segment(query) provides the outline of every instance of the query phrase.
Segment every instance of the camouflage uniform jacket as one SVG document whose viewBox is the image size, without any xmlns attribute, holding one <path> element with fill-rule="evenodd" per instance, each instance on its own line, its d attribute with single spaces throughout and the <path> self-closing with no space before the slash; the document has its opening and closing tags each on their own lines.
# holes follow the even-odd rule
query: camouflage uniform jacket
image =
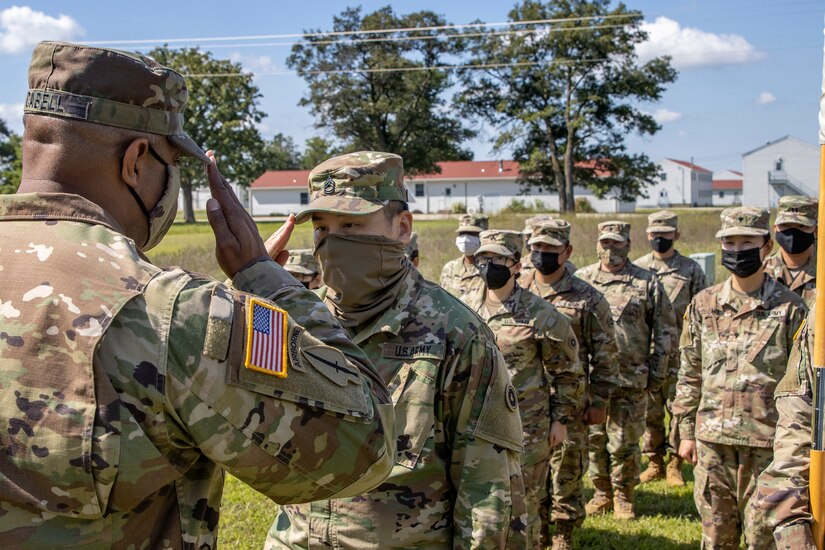
<svg viewBox="0 0 825 550">
<path fill-rule="evenodd" d="M 456 297 L 463 300 L 468 295 L 484 287 L 484 283 L 479 274 L 479 272 L 475 265 L 467 265 L 464 261 L 464 256 L 460 257 L 450 261 L 443 267 L 440 279 L 440 286 Z"/>
<path fill-rule="evenodd" d="M 96 205 L 74 194 L 25 194 L 0 197 L 1 274 L 0 321 L 3 381 L 0 385 L 0 447 L 0 548 L 215 548 L 224 472 L 230 473 L 275 501 L 285 503 L 361 493 L 381 481 L 391 467 L 389 430 L 393 420 L 388 395 L 371 363 L 346 335 L 321 302 L 272 261 L 258 262 L 236 275 L 234 285 L 274 300 L 291 313 L 284 335 L 290 346 L 286 378 L 260 373 L 245 367 L 247 313 L 252 296 L 178 268 L 163 270 L 149 263 L 109 216 Z M 305 356 L 307 350 L 339 361 L 349 373 L 343 386 Z"/>
<path fill-rule="evenodd" d="M 463 304 L 412 268 L 403 280 L 398 300 L 352 338 L 370 357 L 388 384 L 395 407 L 397 444 L 395 467 L 387 480 L 372 491 L 356 498 L 315 502 L 310 505 L 281 507 L 270 533 L 269 548 L 307 548 L 323 547 L 371 549 L 406 548 L 526 548 L 526 534 L 513 528 L 526 525 L 526 507 L 519 460 L 522 447 L 522 429 L 518 411 L 505 400 L 511 385 L 507 368 L 488 327 Z"/>
<path fill-rule="evenodd" d="M 790 356 L 786 373 L 777 386 L 775 394 L 778 417 L 775 436 L 773 461 L 759 477 L 757 492 L 757 505 L 766 515 L 766 520 L 774 531 L 778 549 L 808 549 L 807 531 L 812 521 L 809 493 L 809 474 L 813 416 L 813 385 L 814 377 L 812 356 L 814 345 L 813 338 L 815 313 L 812 309 L 806 325 L 796 338 Z"/>
<path fill-rule="evenodd" d="M 522 459 L 522 466 L 532 466 L 550 458 L 549 434 L 551 421 L 568 422 L 583 409 L 584 375 L 578 357 L 578 344 L 568 319 L 551 305 L 532 293 L 517 286 L 509 297 L 497 310 L 490 310 L 484 301 L 486 290 L 473 295 L 468 303 L 487 323 L 495 335 L 496 341 L 505 359 L 518 399 L 518 405 L 524 431 L 523 441 L 525 449 Z"/>
<path fill-rule="evenodd" d="M 777 417 L 773 394 L 777 384 L 784 374 L 794 335 L 800 327 L 807 312 L 801 298 L 767 275 L 757 296 L 748 296 L 740 305 L 730 279 L 700 292 L 693 300 L 688 308 L 680 341 L 681 363 L 672 411 L 679 421 L 680 436 L 684 439 L 696 439 L 714 443 L 768 448 L 772 446 Z"/>
<path fill-rule="evenodd" d="M 808 307 L 812 307 L 815 300 L 816 278 L 817 252 L 815 248 L 814 251 L 806 265 L 795 276 L 785 264 L 781 254 L 781 250 L 777 250 L 764 261 L 765 272 L 784 284 L 794 292 L 802 297 Z"/>
<path fill-rule="evenodd" d="M 575 275 L 589 283 L 604 296 L 610 306 L 617 343 L 618 387 L 642 389 L 653 384 L 660 384 L 665 380 L 667 371 L 667 358 L 671 348 L 675 323 L 673 310 L 661 284 L 654 274 L 635 265 L 629 260 L 619 272 L 612 273 L 601 270 L 599 262 L 578 270 Z"/>
<path fill-rule="evenodd" d="M 706 287 L 705 275 L 698 263 L 691 259 L 683 256 L 676 250 L 674 256 L 665 260 L 659 260 L 650 253 L 634 261 L 635 264 L 656 274 L 661 282 L 674 310 L 676 324 L 668 377 L 676 376 L 679 368 L 678 339 L 681 332 L 685 313 L 692 298 Z"/>
<path fill-rule="evenodd" d="M 566 270 L 563 277 L 553 285 L 542 285 L 537 282 L 533 273 L 521 282 L 528 289 L 553 305 L 569 319 L 578 342 L 580 361 L 586 373 L 586 402 L 597 408 L 605 408 L 610 396 L 618 381 L 618 362 L 613 319 L 609 305 L 604 296 L 591 285 Z"/>
</svg>

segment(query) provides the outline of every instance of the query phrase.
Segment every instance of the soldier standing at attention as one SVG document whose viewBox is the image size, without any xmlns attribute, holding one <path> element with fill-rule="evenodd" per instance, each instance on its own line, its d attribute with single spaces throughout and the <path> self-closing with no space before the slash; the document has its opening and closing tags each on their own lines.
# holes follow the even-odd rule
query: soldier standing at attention
<svg viewBox="0 0 825 550">
<path fill-rule="evenodd" d="M 187 91 L 183 76 L 139 54 L 64 43 L 40 42 L 33 52 L 24 120 L 22 180 L 18 194 L 0 196 L 0 360 L 4 377 L 0 387 L 0 548 L 215 548 L 224 477 L 228 472 L 280 504 L 362 493 L 379 483 L 392 468 L 393 416 L 387 390 L 377 371 L 319 300 L 270 258 L 255 225 L 207 155 L 182 130 Z M 161 269 L 143 255 L 163 238 L 175 218 L 180 185 L 179 158 L 187 154 L 205 163 L 212 196 L 206 210 L 217 241 L 216 259 L 236 289 L 178 268 Z M 270 242 L 278 259 L 285 262 L 283 247 L 295 223 L 291 218 Z M 343 387 L 325 361 L 333 361 L 350 376 Z"/>
<path fill-rule="evenodd" d="M 653 251 L 635 261 L 635 264 L 657 275 L 674 309 L 676 324 L 675 341 L 669 356 L 667 378 L 660 390 L 648 394 L 645 432 L 642 453 L 649 458 L 648 468 L 639 476 L 642 483 L 665 478 L 669 486 L 685 486 L 681 470 L 682 460 L 678 453 L 678 426 L 672 415 L 671 408 L 679 366 L 678 337 L 681 332 L 685 312 L 692 298 L 706 286 L 704 273 L 698 263 L 691 259 L 683 256 L 673 246 L 680 237 L 677 214 L 667 211 L 659 211 L 648 216 L 647 239 Z M 670 415 L 670 437 L 666 437 L 665 420 L 665 409 Z M 666 469 L 664 459 L 669 446 L 671 455 Z"/>
<path fill-rule="evenodd" d="M 527 254 L 522 258 L 521 263 L 522 265 L 520 271 L 519 281 L 530 275 L 533 271 L 533 266 L 531 262 L 529 247 L 527 243 L 532 234 L 533 229 L 536 224 L 554 219 L 552 215 L 548 214 L 541 214 L 535 216 L 529 217 L 524 220 L 524 227 L 522 232 L 524 243 L 527 248 Z"/>
<path fill-rule="evenodd" d="M 793 291 L 802 297 L 808 307 L 812 307 L 815 299 L 817 254 L 816 247 L 818 199 L 801 196 L 785 196 L 780 198 L 774 229 L 780 249 L 769 256 L 765 262 L 765 272 L 784 284 Z"/>
<path fill-rule="evenodd" d="M 528 242 L 535 271 L 525 279 L 519 278 L 520 284 L 553 305 L 569 319 L 579 345 L 579 358 L 585 374 L 585 398 L 582 409 L 572 416 L 567 425 L 568 436 L 563 445 L 554 449 L 551 460 L 551 474 L 548 480 L 548 493 L 553 497 L 542 505 L 543 526 L 542 535 L 547 537 L 551 520 L 557 525 L 552 541 L 553 550 L 564 550 L 572 548 L 572 531 L 581 525 L 585 517 L 583 477 L 587 462 L 587 435 L 588 425 L 605 423 L 610 394 L 616 386 L 618 373 L 617 350 L 610 307 L 603 295 L 592 286 L 576 276 L 566 267 L 574 249 L 570 243 L 571 224 L 563 220 L 550 220 L 536 225 Z"/>
<path fill-rule="evenodd" d="M 763 261 L 772 248 L 768 210 L 750 207 L 726 208 L 721 215 L 721 229 L 717 233 L 722 249 L 722 264 L 733 274 L 726 281 L 700 292 L 689 305 L 680 342 L 681 362 L 673 411 L 679 422 L 680 443 L 679 454 L 694 465 L 694 499 L 702 521 L 704 546 L 710 548 L 738 548 L 743 530 L 748 548 L 759 549 L 772 547 L 773 538 L 762 514 L 751 504 L 756 488 L 757 477 L 770 463 L 777 419 L 774 392 L 785 371 L 794 336 L 803 323 L 807 311 L 801 298 L 763 272 Z"/>
<path fill-rule="evenodd" d="M 289 257 L 283 268 L 300 282 L 309 290 L 314 290 L 320 287 L 320 272 L 317 261 L 315 260 L 312 249 L 298 249 L 289 251 Z"/>
<path fill-rule="evenodd" d="M 480 233 L 481 245 L 475 254 L 476 264 L 485 283 L 485 289 L 467 297 L 468 305 L 480 315 L 492 330 L 506 362 L 513 383 L 524 430 L 524 451 L 521 462 L 527 501 L 530 548 L 542 549 L 540 505 L 546 491 L 551 450 L 567 439 L 567 425 L 583 408 L 584 382 L 582 369 L 578 359 L 578 346 L 574 332 L 565 316 L 535 294 L 516 285 L 515 277 L 519 270 L 523 238 L 519 231 L 490 230 Z"/>
<path fill-rule="evenodd" d="M 484 216 L 466 214 L 459 217 L 459 226 L 456 232 L 456 246 L 463 256 L 450 261 L 443 267 L 440 279 L 440 285 L 451 294 L 460 299 L 483 286 L 474 263 L 474 254 L 480 245 L 479 233 L 488 228 L 488 218 Z"/>
<path fill-rule="evenodd" d="M 324 301 L 379 370 L 389 387 L 395 408 L 397 444 L 394 469 L 386 481 L 373 490 L 354 498 L 318 501 L 307 505 L 282 507 L 270 531 L 268 548 L 315 548 L 324 546 L 365 549 L 420 548 L 435 549 L 472 548 L 525 548 L 527 515 L 519 459 L 522 443 L 522 428 L 507 367 L 486 324 L 462 303 L 435 284 L 427 281 L 405 258 L 404 247 L 412 231 L 412 216 L 407 208 L 402 159 L 397 155 L 378 152 L 360 152 L 331 158 L 312 170 L 309 177 L 310 204 L 298 217 L 298 222 L 313 221 L 315 249 L 326 288 Z"/>
<path fill-rule="evenodd" d="M 613 508 L 616 519 L 635 519 L 634 493 L 639 481 L 641 454 L 639 443 L 644 431 L 646 393 L 658 390 L 666 378 L 667 360 L 675 329 L 675 321 L 672 307 L 655 275 L 628 261 L 630 246 L 630 224 L 619 221 L 606 221 L 598 225 L 599 235 L 597 249 L 599 262 L 580 269 L 575 275 L 592 285 L 603 294 L 610 305 L 617 342 L 618 386 L 611 395 L 605 423 L 590 427 L 590 477 L 596 490 L 593 499 L 585 506 L 588 515 L 604 512 Z"/>
<path fill-rule="evenodd" d="M 813 387 L 816 379 L 813 370 L 815 306 L 810 312 L 805 326 L 796 337 L 789 359 L 786 373 L 777 386 L 774 394 L 778 417 L 774 441 L 772 461 L 758 478 L 756 504 L 760 512 L 765 514 L 768 529 L 772 530 L 776 545 L 779 550 L 817 550 L 811 530 L 812 518 L 809 491 L 810 455 L 812 444 L 813 408 Z"/>
</svg>

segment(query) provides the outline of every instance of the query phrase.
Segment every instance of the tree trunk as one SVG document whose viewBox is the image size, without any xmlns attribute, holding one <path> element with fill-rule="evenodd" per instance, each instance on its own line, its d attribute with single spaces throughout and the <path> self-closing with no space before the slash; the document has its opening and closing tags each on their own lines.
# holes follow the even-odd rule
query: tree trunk
<svg viewBox="0 0 825 550">
<path fill-rule="evenodd" d="M 193 205 L 193 201 L 192 188 L 191 184 L 185 183 L 187 184 L 182 184 L 184 215 L 184 220 L 186 224 L 190 224 L 195 223 L 195 219 Z"/>
<path fill-rule="evenodd" d="M 564 160 L 564 173 L 565 177 L 564 184 L 565 201 L 568 206 L 568 212 L 575 212 L 574 182 L 573 149 L 573 143 L 575 136 L 573 132 L 569 130 L 567 138 L 567 145 L 565 149 Z"/>
<path fill-rule="evenodd" d="M 570 206 L 567 201 L 567 196 L 565 188 L 565 181 L 563 169 L 558 160 L 558 152 L 554 136 L 548 122 L 547 136 L 549 141 L 551 165 L 552 165 L 554 183 L 557 189 L 559 200 L 559 211 L 562 213 L 568 213 Z"/>
</svg>

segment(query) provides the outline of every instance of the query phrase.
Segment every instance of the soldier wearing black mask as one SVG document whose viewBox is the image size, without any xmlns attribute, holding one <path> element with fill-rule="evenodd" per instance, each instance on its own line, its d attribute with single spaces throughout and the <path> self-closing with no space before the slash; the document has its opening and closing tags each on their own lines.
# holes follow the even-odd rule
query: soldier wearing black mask
<svg viewBox="0 0 825 550">
<path fill-rule="evenodd" d="M 774 229 L 780 249 L 767 258 L 764 271 L 787 286 L 804 299 L 807 305 L 811 307 L 815 298 L 816 278 L 816 245 L 818 201 L 814 198 L 799 196 L 785 196 L 780 198 Z"/>
</svg>

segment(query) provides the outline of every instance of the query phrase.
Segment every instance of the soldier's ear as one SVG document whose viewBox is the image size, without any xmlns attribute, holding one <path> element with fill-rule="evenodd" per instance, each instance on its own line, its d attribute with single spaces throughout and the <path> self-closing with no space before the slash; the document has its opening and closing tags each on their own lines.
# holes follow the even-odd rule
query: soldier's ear
<svg viewBox="0 0 825 550">
<path fill-rule="evenodd" d="M 413 229 L 413 218 L 411 213 L 406 210 L 397 215 L 395 223 L 398 223 L 399 232 L 397 240 L 405 244 L 409 243 Z"/>
<path fill-rule="evenodd" d="M 139 189 L 140 183 L 140 176 L 143 171 L 143 167 L 149 154 L 149 141 L 145 138 L 136 138 L 125 148 L 121 161 L 121 177 L 124 182 L 135 190 Z"/>
</svg>

